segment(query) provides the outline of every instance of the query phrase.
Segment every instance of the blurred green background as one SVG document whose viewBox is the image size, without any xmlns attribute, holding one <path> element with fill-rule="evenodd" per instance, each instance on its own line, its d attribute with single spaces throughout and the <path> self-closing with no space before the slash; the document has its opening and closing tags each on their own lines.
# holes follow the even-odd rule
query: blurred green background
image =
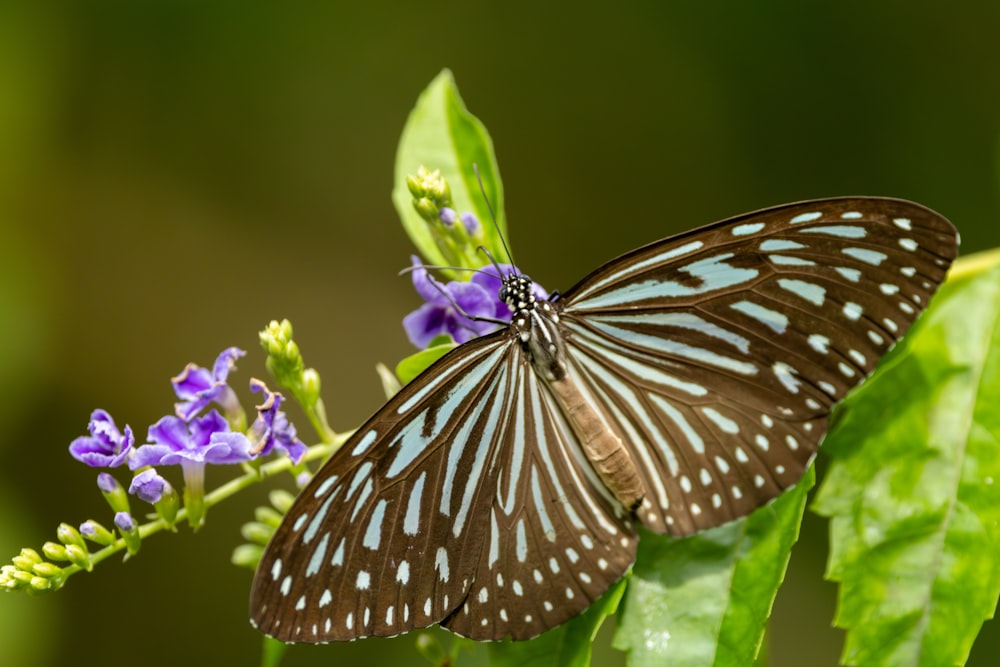
<svg viewBox="0 0 1000 667">
<path fill-rule="evenodd" d="M 418 303 L 406 278 L 396 277 L 411 252 L 390 203 L 395 143 L 419 91 L 445 66 L 452 68 L 467 104 L 492 132 L 505 184 L 512 241 L 521 266 L 549 289 L 565 289 L 596 265 L 639 244 L 727 216 L 786 201 L 844 194 L 881 194 L 915 199 L 944 213 L 962 230 L 964 253 L 1000 245 L 1000 75 L 1000 3 L 829 2 L 704 3 L 646 2 L 552 6 L 541 3 L 332 3 L 303 5 L 181 2 L 2 3 L 0 11 L 0 391 L 6 425 L 0 438 L 0 559 L 53 538 L 58 522 L 110 521 L 92 471 L 65 454 L 69 441 L 85 432 L 90 410 L 101 406 L 144 436 L 147 425 L 173 409 L 169 379 L 191 360 L 207 366 L 229 344 L 248 349 L 233 385 L 265 373 L 255 334 L 272 318 L 290 317 L 308 363 L 320 370 L 333 426 L 355 426 L 382 402 L 373 366 L 409 353 L 399 319 Z M 258 489 L 210 512 L 206 529 L 153 538 L 130 563 L 108 562 L 49 597 L 0 596 L 0 665 L 66 665 L 256 664 L 260 641 L 245 619 L 250 574 L 227 563 L 241 524 L 265 495 Z M 835 588 L 822 580 L 826 527 L 809 519 L 776 607 L 770 650 L 773 665 L 836 665 L 843 635 L 830 627 Z M 406 638 L 289 651 L 287 665 L 328 664 L 359 659 L 421 662 Z M 969 664 L 995 665 L 1000 632 L 986 625 Z"/>
</svg>

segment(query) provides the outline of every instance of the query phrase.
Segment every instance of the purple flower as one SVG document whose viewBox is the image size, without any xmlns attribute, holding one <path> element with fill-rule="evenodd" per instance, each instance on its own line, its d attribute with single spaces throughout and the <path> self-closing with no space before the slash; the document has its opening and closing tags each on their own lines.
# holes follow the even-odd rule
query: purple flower
<svg viewBox="0 0 1000 667">
<path fill-rule="evenodd" d="M 470 320 L 468 316 L 492 318 L 507 321 L 510 316 L 510 308 L 498 298 L 502 281 L 491 266 L 473 275 L 471 281 L 452 281 L 444 285 L 430 276 L 417 257 L 413 257 L 412 279 L 415 288 L 426 303 L 403 318 L 403 325 L 409 339 L 418 348 L 425 348 L 436 336 L 447 334 L 459 344 L 497 329 L 496 322 Z M 539 300 L 548 298 L 544 289 L 535 284 L 534 293 Z M 511 265 L 503 264 L 499 266 L 505 275 L 514 270 Z"/>
<path fill-rule="evenodd" d="M 251 391 L 264 393 L 264 403 L 257 406 L 258 416 L 251 428 L 251 436 L 255 443 L 252 452 L 262 455 L 267 455 L 275 448 L 284 453 L 297 464 L 308 448 L 297 437 L 296 429 L 288 420 L 284 412 L 278 410 L 285 398 L 279 393 L 270 391 L 264 382 L 256 379 L 251 379 L 250 384 Z"/>
<path fill-rule="evenodd" d="M 235 414 L 241 410 L 236 394 L 225 384 L 229 373 L 235 366 L 236 360 L 246 354 L 242 349 L 231 347 L 223 351 L 217 358 L 211 371 L 191 363 L 186 366 L 182 373 L 171 379 L 175 392 L 181 401 L 175 404 L 176 415 L 187 421 L 214 400 L 228 413 Z"/>
<path fill-rule="evenodd" d="M 139 473 L 133 478 L 127 493 L 135 495 L 145 502 L 152 504 L 158 503 L 163 494 L 169 491 L 171 488 L 169 484 L 154 468 L 150 468 Z"/>
<path fill-rule="evenodd" d="M 151 442 L 137 448 L 130 463 L 131 469 L 135 470 L 146 466 L 198 464 L 232 464 L 251 460 L 250 443 L 244 434 L 230 431 L 228 423 L 214 408 L 208 413 L 189 422 L 177 417 L 169 416 L 163 417 L 155 424 L 149 427 L 148 438 Z"/>
<path fill-rule="evenodd" d="M 68 448 L 74 458 L 93 467 L 116 467 L 125 462 L 128 457 L 134 442 L 133 432 L 129 426 L 125 426 L 124 434 L 119 431 L 113 420 L 106 411 L 100 409 L 93 411 L 88 427 L 91 436 L 82 436 L 75 439 Z"/>
</svg>

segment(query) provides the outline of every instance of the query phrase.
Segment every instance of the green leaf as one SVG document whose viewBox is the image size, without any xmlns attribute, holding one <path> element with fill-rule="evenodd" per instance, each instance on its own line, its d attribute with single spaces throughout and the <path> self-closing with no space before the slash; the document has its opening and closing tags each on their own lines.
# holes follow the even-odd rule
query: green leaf
<svg viewBox="0 0 1000 667">
<path fill-rule="evenodd" d="M 466 109 L 450 71 L 445 68 L 428 86 L 420 96 L 406 123 L 397 149 L 393 201 L 408 234 L 425 258 L 432 264 L 443 265 L 448 263 L 430 233 L 427 224 L 413 208 L 412 197 L 406 184 L 406 175 L 415 173 L 420 165 L 439 170 L 449 183 L 455 209 L 460 212 L 472 211 L 482 223 L 486 247 L 501 261 L 507 261 L 496 226 L 492 224 L 489 209 L 480 191 L 473 165 L 478 167 L 486 194 L 495 211 L 500 230 L 506 235 L 502 185 L 491 139 L 484 125 Z"/>
<path fill-rule="evenodd" d="M 808 490 L 814 485 L 814 473 L 811 467 L 800 482 L 773 502 L 743 519 L 683 539 L 643 533 L 613 646 L 629 653 L 629 665 L 684 666 L 730 665 L 742 667 L 752 664 L 760 645 L 776 593 L 783 579 L 792 547 L 797 538 Z"/>
<path fill-rule="evenodd" d="M 982 622 L 994 614 L 1000 583 L 1000 413 L 1000 268 L 995 267 L 971 278 L 948 281 L 925 314 L 887 360 L 887 365 L 847 399 L 836 415 L 840 422 L 823 447 L 834 461 L 816 499 L 815 512 L 831 518 L 831 548 L 826 576 L 841 583 L 835 624 L 848 630 L 842 661 L 850 665 L 951 665 L 964 663 Z"/>
<path fill-rule="evenodd" d="M 447 335 L 442 335 L 434 338 L 427 348 L 411 355 L 403 359 L 397 364 L 395 372 L 400 381 L 403 385 L 407 384 L 448 352 L 456 347 L 456 343 Z"/>
<path fill-rule="evenodd" d="M 512 642 L 508 640 L 489 644 L 488 649 L 491 667 L 585 667 L 590 664 L 592 643 L 605 618 L 615 613 L 623 596 L 627 581 L 627 576 L 612 586 L 583 613 L 566 623 L 544 633 L 531 641 Z"/>
</svg>

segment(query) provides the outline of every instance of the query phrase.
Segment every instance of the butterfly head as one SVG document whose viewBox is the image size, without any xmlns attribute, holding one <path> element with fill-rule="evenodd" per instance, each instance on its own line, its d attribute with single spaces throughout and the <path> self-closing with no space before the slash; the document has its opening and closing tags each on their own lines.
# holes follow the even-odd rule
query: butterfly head
<svg viewBox="0 0 1000 667">
<path fill-rule="evenodd" d="M 498 295 L 499 299 L 507 305 L 515 316 L 520 313 L 532 310 L 536 300 L 533 287 L 533 282 L 528 275 L 512 273 L 504 277 Z"/>
</svg>

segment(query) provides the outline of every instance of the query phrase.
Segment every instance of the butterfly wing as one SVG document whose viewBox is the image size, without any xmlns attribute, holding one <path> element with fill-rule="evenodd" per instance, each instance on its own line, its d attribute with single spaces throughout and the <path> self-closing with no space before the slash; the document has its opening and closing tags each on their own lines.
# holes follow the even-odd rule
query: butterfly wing
<svg viewBox="0 0 1000 667">
<path fill-rule="evenodd" d="M 636 536 L 633 527 L 586 466 L 580 466 L 579 446 L 507 330 L 460 345 L 396 395 L 331 457 L 301 493 L 264 552 L 251 595 L 251 621 L 265 633 L 284 641 L 313 643 L 371 636 L 390 636 L 436 623 L 475 639 L 529 638 L 578 614 L 629 568 L 635 556 Z"/>
<path fill-rule="evenodd" d="M 786 205 L 730 219 L 640 248 L 606 264 L 564 294 L 562 320 L 568 352 L 568 372 L 617 427 L 648 491 L 636 515 L 651 530 L 683 535 L 740 518 L 797 482 L 811 461 L 824 434 L 830 407 L 872 372 L 878 359 L 900 338 L 930 300 L 958 249 L 954 226 L 933 211 L 911 202 L 880 198 L 843 198 Z"/>
</svg>

